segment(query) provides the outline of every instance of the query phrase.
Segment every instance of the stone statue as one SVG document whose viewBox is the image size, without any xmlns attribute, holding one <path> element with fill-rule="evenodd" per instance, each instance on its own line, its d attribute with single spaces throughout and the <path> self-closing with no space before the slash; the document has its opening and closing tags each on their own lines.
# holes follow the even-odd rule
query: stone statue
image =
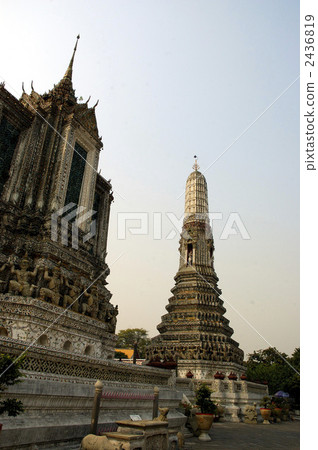
<svg viewBox="0 0 318 450">
<path fill-rule="evenodd" d="M 169 408 L 160 408 L 159 406 L 159 412 L 160 412 L 159 416 L 153 419 L 155 421 L 167 421 L 167 417 L 169 410 Z"/>
<path fill-rule="evenodd" d="M 180 431 L 177 433 L 178 447 L 180 450 L 184 448 L 185 439 L 184 438 L 184 434 Z"/>
<path fill-rule="evenodd" d="M 104 321 L 106 320 L 106 316 L 107 310 L 109 306 L 109 304 L 105 301 L 102 300 L 99 304 L 98 319 L 102 321 Z"/>
<path fill-rule="evenodd" d="M 99 305 L 99 299 L 98 290 L 96 285 L 92 285 L 90 289 L 90 293 L 87 292 L 88 287 L 83 293 L 84 296 L 88 299 L 87 302 L 83 302 L 82 305 L 82 313 L 85 315 L 89 315 L 93 318 L 97 318 L 98 311 Z"/>
<path fill-rule="evenodd" d="M 60 299 L 61 295 L 60 293 L 64 278 L 61 272 L 60 263 L 53 268 L 51 277 L 48 272 L 48 268 L 45 268 L 44 276 L 44 280 L 48 281 L 48 287 L 40 289 L 40 300 L 44 300 L 49 297 L 53 304 L 58 306 Z"/>
<path fill-rule="evenodd" d="M 81 283 L 79 278 L 76 278 L 73 285 L 70 285 L 68 279 L 65 279 L 65 284 L 69 289 L 69 293 L 64 295 L 63 303 L 63 307 L 65 308 L 69 306 L 71 306 L 72 311 L 78 312 L 79 308 L 79 304 L 78 300 L 80 296 L 82 288 Z"/>
<path fill-rule="evenodd" d="M 256 405 L 255 402 L 253 406 L 249 405 L 248 404 L 245 408 L 244 417 L 244 422 L 250 424 L 257 424 L 257 416 Z"/>
<path fill-rule="evenodd" d="M 93 434 L 88 434 L 90 435 L 85 436 L 82 441 L 81 443 L 80 450 L 119 450 L 123 449 L 123 445 L 122 444 L 116 445 L 114 445 L 110 442 L 106 436 L 97 436 Z"/>
<path fill-rule="evenodd" d="M 31 297 L 35 287 L 35 285 L 29 283 L 29 279 L 35 277 L 38 271 L 38 266 L 32 272 L 28 270 L 30 264 L 29 259 L 26 253 L 21 261 L 20 265 L 21 269 L 15 269 L 14 264 L 15 263 L 11 263 L 11 274 L 16 276 L 16 280 L 9 280 L 9 293 L 16 295 L 21 295 L 25 297 Z"/>
<path fill-rule="evenodd" d="M 118 310 L 118 306 L 117 304 L 115 308 L 113 307 L 107 311 L 106 320 L 107 324 L 108 322 L 110 326 L 109 331 L 111 332 L 115 332 L 117 320 Z"/>
<path fill-rule="evenodd" d="M 1 277 L 6 279 L 0 279 L 0 292 L 5 292 L 5 290 L 7 282 L 7 276 Z M 0 270 L 0 274 L 2 274 L 9 266 L 9 264 L 8 263 L 4 263 L 1 267 Z"/>
</svg>

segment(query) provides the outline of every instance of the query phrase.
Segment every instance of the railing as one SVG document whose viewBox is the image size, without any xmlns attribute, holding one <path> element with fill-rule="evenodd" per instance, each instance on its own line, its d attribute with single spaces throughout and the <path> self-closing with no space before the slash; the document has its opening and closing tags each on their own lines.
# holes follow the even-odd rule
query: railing
<svg viewBox="0 0 318 450">
<path fill-rule="evenodd" d="M 102 392 L 101 397 L 103 399 L 114 399 L 141 400 L 151 400 L 155 399 L 153 394 L 148 394 L 132 393 L 128 392 L 112 391 L 105 391 L 107 392 Z"/>
</svg>

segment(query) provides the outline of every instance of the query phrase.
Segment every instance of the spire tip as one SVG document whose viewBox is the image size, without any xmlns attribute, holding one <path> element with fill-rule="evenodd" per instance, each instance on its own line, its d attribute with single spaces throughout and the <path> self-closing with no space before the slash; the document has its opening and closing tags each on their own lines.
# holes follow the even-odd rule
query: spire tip
<svg viewBox="0 0 318 450">
<path fill-rule="evenodd" d="M 196 172 L 200 167 L 198 164 L 197 159 L 198 159 L 197 155 L 194 155 L 195 162 L 194 163 L 193 168 Z"/>
</svg>

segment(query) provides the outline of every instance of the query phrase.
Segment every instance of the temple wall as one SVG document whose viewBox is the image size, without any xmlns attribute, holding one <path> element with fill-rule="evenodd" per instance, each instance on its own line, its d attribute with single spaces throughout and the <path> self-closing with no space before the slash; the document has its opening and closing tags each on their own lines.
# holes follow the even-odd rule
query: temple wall
<svg viewBox="0 0 318 450">
<path fill-rule="evenodd" d="M 134 365 L 108 360 L 104 361 L 86 356 L 78 356 L 61 351 L 59 352 L 46 349 L 40 346 L 34 346 L 28 350 L 23 367 L 24 378 L 22 382 L 12 386 L 1 395 L 1 399 L 16 398 L 24 403 L 25 412 L 15 418 L 0 416 L 3 427 L 0 437 L 0 449 L 12 449 L 30 448 L 33 443 L 43 448 L 47 445 L 60 442 L 78 442 L 89 432 L 96 379 L 101 379 L 104 384 L 99 419 L 99 431 L 114 431 L 116 427 L 115 421 L 129 419 L 130 414 L 139 414 L 144 421 L 152 418 L 153 392 L 155 386 L 159 386 L 159 407 L 169 407 L 169 428 L 182 427 L 187 419 L 177 410 L 185 390 L 189 396 L 192 381 L 176 379 L 174 371 Z M 11 341 L 6 338 L 0 338 L 0 353 L 6 352 L 16 356 L 26 349 L 25 345 Z"/>
</svg>

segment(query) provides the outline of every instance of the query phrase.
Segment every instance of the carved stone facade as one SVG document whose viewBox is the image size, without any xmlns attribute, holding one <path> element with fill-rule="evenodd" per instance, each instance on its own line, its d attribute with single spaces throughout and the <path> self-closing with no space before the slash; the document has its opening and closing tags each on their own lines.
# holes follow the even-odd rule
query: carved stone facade
<svg viewBox="0 0 318 450">
<path fill-rule="evenodd" d="M 64 346 L 70 351 L 81 354 L 93 354 L 97 357 L 106 359 L 113 356 L 114 346 L 114 336 L 118 311 L 110 302 L 111 294 L 105 286 L 109 270 L 105 261 L 110 208 L 113 199 L 111 183 L 97 173 L 100 152 L 103 145 L 98 133 L 94 107 L 78 102 L 72 84 L 72 74 L 76 46 L 64 78 L 47 93 L 40 95 L 32 88 L 30 95 L 24 91 L 19 101 L 6 90 L 4 84 L 0 84 L 0 294 L 1 298 L 0 315 L 0 333 L 30 343 L 43 333 L 42 342 L 49 348 L 59 349 Z M 67 310 L 63 317 L 57 318 Z"/>
<path fill-rule="evenodd" d="M 214 267 L 214 245 L 211 227 L 209 223 L 207 185 L 205 178 L 198 170 L 197 162 L 195 162 L 194 169 L 186 181 L 185 216 L 179 247 L 180 257 L 179 271 L 175 277 L 176 284 L 171 291 L 173 295 L 170 299 L 166 308 L 168 313 L 162 316 L 162 322 L 158 325 L 159 335 L 153 339 L 147 355 L 148 359 L 152 361 L 178 361 L 178 374 L 185 377 L 190 369 L 195 378 L 210 378 L 218 371 L 223 371 L 227 374 L 233 371 L 240 375 L 244 370 L 242 364 L 244 355 L 237 342 L 232 339 L 233 329 L 229 326 L 229 321 L 224 315 L 226 310 L 220 297 L 222 291 L 217 287 L 218 279 Z"/>
</svg>

